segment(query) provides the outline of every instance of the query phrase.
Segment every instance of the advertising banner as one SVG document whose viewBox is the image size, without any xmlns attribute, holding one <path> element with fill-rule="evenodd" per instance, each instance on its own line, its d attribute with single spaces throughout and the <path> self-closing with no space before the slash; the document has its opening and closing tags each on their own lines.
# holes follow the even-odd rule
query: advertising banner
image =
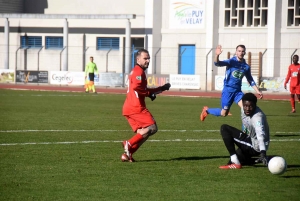
<svg viewBox="0 0 300 201">
<path fill-rule="evenodd" d="M 50 80 L 50 84 L 55 84 L 72 85 L 84 85 L 85 83 L 85 73 L 83 72 L 78 72 L 60 71 L 50 71 L 49 80 Z"/>
<path fill-rule="evenodd" d="M 147 85 L 148 83 L 147 87 L 151 88 L 155 88 L 163 85 L 167 83 L 170 83 L 170 79 L 168 74 L 159 74 L 161 75 L 153 74 L 148 74 L 146 75 L 147 77 Z M 125 74 L 125 86 L 128 87 L 128 74 Z"/>
<path fill-rule="evenodd" d="M 261 82 L 259 88 L 259 89 L 263 91 L 278 92 L 288 92 L 285 88 L 284 90 L 284 85 L 285 77 L 272 77 L 274 78 L 267 77 L 263 77 L 261 78 Z M 289 84 L 287 84 L 287 89 L 289 89 Z"/>
<path fill-rule="evenodd" d="M 104 86 L 123 86 L 123 74 L 121 73 L 101 73 L 100 72 L 99 77 L 95 77 L 94 83 L 95 81 L 95 85 Z"/>
<path fill-rule="evenodd" d="M 21 70 L 17 70 L 16 73 L 16 82 L 19 83 L 19 82 L 26 83 L 48 83 L 48 71 L 39 71 Z"/>
<path fill-rule="evenodd" d="M 205 28 L 205 0 L 180 0 L 182 1 L 174 0 L 170 0 L 169 24 L 169 28 L 180 29 L 201 29 Z"/>
<path fill-rule="evenodd" d="M 147 83 L 149 88 L 155 88 L 163 85 L 170 82 L 169 79 L 169 75 L 162 75 L 151 74 L 147 75 Z"/>
<path fill-rule="evenodd" d="M 217 75 L 216 77 L 215 75 L 215 90 L 222 91 L 223 89 L 223 85 L 225 76 L 221 76 Z M 241 87 L 242 91 L 254 91 L 254 90 L 249 84 L 247 81 L 246 77 L 243 77 L 242 81 L 242 85 Z M 253 76 L 253 79 L 256 80 L 257 80 L 257 76 Z"/>
<path fill-rule="evenodd" d="M 174 74 L 170 74 L 170 83 L 172 87 L 172 88 L 185 89 L 200 89 L 200 75 L 190 75 Z"/>
<path fill-rule="evenodd" d="M 13 83 L 15 82 L 14 78 L 15 80 L 15 70 L 5 69 L 0 69 L 0 83 Z"/>
</svg>

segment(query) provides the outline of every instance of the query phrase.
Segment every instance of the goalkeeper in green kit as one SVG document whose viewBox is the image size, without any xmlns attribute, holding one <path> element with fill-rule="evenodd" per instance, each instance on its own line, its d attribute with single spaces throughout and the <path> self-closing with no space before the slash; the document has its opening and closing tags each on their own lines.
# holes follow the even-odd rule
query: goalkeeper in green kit
<svg viewBox="0 0 300 201">
<path fill-rule="evenodd" d="M 91 55 L 90 60 L 90 62 L 86 65 L 85 72 L 85 81 L 87 78 L 87 76 L 89 76 L 89 80 L 88 87 L 86 87 L 86 93 L 90 93 L 89 92 L 91 89 L 93 93 L 97 93 L 95 89 L 94 81 L 95 73 L 99 74 L 98 73 L 98 71 L 96 63 L 93 62 L 93 58 Z"/>
</svg>

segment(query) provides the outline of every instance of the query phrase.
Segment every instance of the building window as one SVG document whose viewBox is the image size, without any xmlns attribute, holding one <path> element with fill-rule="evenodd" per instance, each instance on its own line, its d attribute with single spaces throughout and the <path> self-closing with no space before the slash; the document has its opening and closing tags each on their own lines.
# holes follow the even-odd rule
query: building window
<svg viewBox="0 0 300 201">
<path fill-rule="evenodd" d="M 111 49 L 118 50 L 119 48 L 119 38 L 108 38 L 98 37 L 97 40 L 97 50 L 104 50 Z"/>
<path fill-rule="evenodd" d="M 267 26 L 268 6 L 268 0 L 225 0 L 225 16 L 224 26 L 227 27 L 263 27 Z"/>
<path fill-rule="evenodd" d="M 42 37 L 40 36 L 21 36 L 21 48 L 41 48 L 42 46 Z"/>
<path fill-rule="evenodd" d="M 63 37 L 46 37 L 46 41 L 45 45 L 46 47 L 44 48 L 49 49 L 62 49 L 63 47 Z"/>
<path fill-rule="evenodd" d="M 288 0 L 288 4 L 287 19 L 287 26 L 300 26 L 300 0 Z"/>
</svg>

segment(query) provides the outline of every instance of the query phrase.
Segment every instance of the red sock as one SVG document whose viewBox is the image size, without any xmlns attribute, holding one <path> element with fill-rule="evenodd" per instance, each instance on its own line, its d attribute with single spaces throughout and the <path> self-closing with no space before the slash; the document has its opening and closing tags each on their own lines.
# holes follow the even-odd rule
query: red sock
<svg viewBox="0 0 300 201">
<path fill-rule="evenodd" d="M 135 153 L 138 149 L 139 148 L 139 144 L 138 143 L 136 144 L 132 146 L 131 146 L 130 150 L 131 154 Z"/>
<path fill-rule="evenodd" d="M 139 144 L 137 143 L 141 141 L 144 139 L 142 135 L 138 133 L 135 135 L 129 140 L 128 141 L 130 144 L 132 148 L 135 144 Z"/>
<path fill-rule="evenodd" d="M 290 102 L 291 102 L 292 109 L 295 109 L 295 99 L 294 98 L 290 98 Z"/>
</svg>

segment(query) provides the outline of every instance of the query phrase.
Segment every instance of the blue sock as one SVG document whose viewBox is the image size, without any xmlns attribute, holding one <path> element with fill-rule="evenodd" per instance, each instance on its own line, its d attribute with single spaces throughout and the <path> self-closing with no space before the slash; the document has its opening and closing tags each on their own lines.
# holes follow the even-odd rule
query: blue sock
<svg viewBox="0 0 300 201">
<path fill-rule="evenodd" d="M 219 108 L 211 108 L 207 109 L 207 112 L 212 115 L 217 116 L 221 116 L 221 109 Z"/>
</svg>

